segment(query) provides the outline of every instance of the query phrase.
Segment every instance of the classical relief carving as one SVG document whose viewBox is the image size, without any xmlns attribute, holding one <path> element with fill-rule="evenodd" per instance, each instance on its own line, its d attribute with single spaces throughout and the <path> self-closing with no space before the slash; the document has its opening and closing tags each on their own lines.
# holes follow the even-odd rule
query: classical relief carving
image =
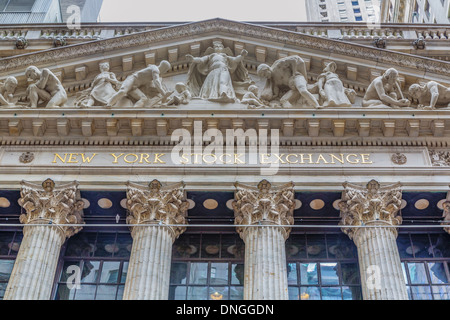
<svg viewBox="0 0 450 320">
<path fill-rule="evenodd" d="M 389 68 L 391 69 L 386 70 L 384 74 L 374 79 L 367 89 L 366 93 L 363 99 L 362 106 L 365 107 L 376 107 L 385 105 L 391 107 L 409 107 L 411 103 L 409 100 L 404 98 L 398 78 L 398 72 L 393 68 Z"/>
<path fill-rule="evenodd" d="M 450 88 L 444 86 L 434 81 L 430 81 L 424 85 L 414 84 L 409 87 L 409 92 L 412 98 L 418 100 L 419 103 L 418 108 L 420 109 L 429 110 L 436 109 L 436 107 L 443 108 L 450 107 Z"/>
<path fill-rule="evenodd" d="M 122 99 L 126 97 L 133 101 L 134 107 L 138 108 L 147 107 L 154 107 L 163 103 L 164 101 L 170 94 L 162 84 L 161 75 L 167 72 L 172 68 L 168 61 L 164 60 L 158 66 L 154 65 L 150 65 L 146 68 L 134 73 L 126 78 L 122 84 L 119 91 L 112 96 L 107 103 L 108 108 L 115 105 Z"/>
<path fill-rule="evenodd" d="M 127 223 L 132 225 L 141 224 L 183 225 L 187 224 L 186 215 L 189 204 L 186 200 L 183 183 L 163 188 L 161 184 L 158 180 L 153 180 L 147 187 L 131 182 L 127 182 L 127 207 L 129 211 L 127 218 Z M 179 235 L 185 231 L 186 227 L 176 227 L 170 226 L 175 240 Z"/>
<path fill-rule="evenodd" d="M 14 98 L 14 94 L 16 89 L 18 85 L 18 80 L 14 77 L 11 76 L 6 78 L 4 82 L 0 82 L 0 106 L 14 106 L 17 102 Z"/>
<path fill-rule="evenodd" d="M 22 163 L 31 163 L 34 159 L 35 157 L 33 152 L 25 152 L 19 157 L 19 161 Z"/>
<path fill-rule="evenodd" d="M 231 49 L 224 47 L 221 41 L 213 41 L 213 48 L 208 48 L 202 57 L 194 57 L 191 55 L 186 55 L 187 59 L 191 63 L 188 75 L 187 85 L 191 92 L 192 96 L 216 102 L 229 103 L 233 103 L 237 101 L 236 91 L 241 91 L 246 89 L 252 82 L 244 65 L 243 61 L 248 52 L 244 49 L 238 57 L 233 57 Z"/>
<path fill-rule="evenodd" d="M 28 86 L 27 93 L 28 98 L 30 101 L 30 106 L 37 109 L 39 101 L 43 101 L 45 103 L 45 107 L 49 108 L 62 107 L 67 100 L 67 94 L 59 79 L 48 69 L 43 69 L 41 72 L 36 66 L 31 66 L 26 69 L 25 74 L 28 79 L 34 82 L 34 83 Z"/>
<path fill-rule="evenodd" d="M 342 195 L 342 199 L 339 203 L 341 219 L 339 225 L 348 226 L 362 226 L 370 222 L 380 221 L 395 226 L 401 224 L 402 218 L 399 213 L 401 205 L 402 192 L 400 183 L 389 185 L 382 188 L 376 180 L 371 180 L 365 187 L 358 185 L 347 183 L 344 184 L 344 190 Z M 346 228 L 341 229 L 352 239 L 358 228 Z"/>
<path fill-rule="evenodd" d="M 82 229 L 82 227 L 66 226 L 63 225 L 83 224 L 83 208 L 84 204 L 80 196 L 78 189 L 78 184 L 76 181 L 56 187 L 54 180 L 48 179 L 42 183 L 42 187 L 26 181 L 22 181 L 21 196 L 19 203 L 26 212 L 26 214 L 21 214 L 19 219 L 21 223 L 26 224 L 41 223 L 50 224 L 57 224 L 63 231 L 66 237 L 70 237 Z"/>
<path fill-rule="evenodd" d="M 450 166 L 450 152 L 448 151 L 443 151 L 429 150 L 429 153 L 431 161 L 433 166 Z"/>
<path fill-rule="evenodd" d="M 391 156 L 391 161 L 396 164 L 401 165 L 406 164 L 407 160 L 407 158 L 405 154 L 401 153 L 396 153 Z"/>
<path fill-rule="evenodd" d="M 255 85 L 250 85 L 247 93 L 245 93 L 241 101 L 241 103 L 250 105 L 249 106 L 249 108 L 253 108 L 255 109 L 262 108 L 266 107 L 266 106 L 263 101 L 259 98 L 258 97 L 258 87 Z"/>
<path fill-rule="evenodd" d="M 351 107 L 355 100 L 356 96 L 356 92 L 352 89 L 344 88 L 343 84 L 339 77 L 336 73 L 337 66 L 335 62 L 329 62 L 318 79 L 318 83 L 319 93 L 322 100 L 322 105 L 325 107 Z"/>
<path fill-rule="evenodd" d="M 175 89 L 171 95 L 167 98 L 166 105 L 175 105 L 177 106 L 181 104 L 188 104 L 192 97 L 192 96 L 189 90 L 185 84 L 180 82 L 175 85 Z"/>
<path fill-rule="evenodd" d="M 268 104 L 272 106 L 277 104 L 287 108 L 295 106 L 307 104 L 316 108 L 320 108 L 319 103 L 314 95 L 308 91 L 307 76 L 306 66 L 304 60 L 298 56 L 289 56 L 275 61 L 271 67 L 266 64 L 262 64 L 258 66 L 257 73 L 259 77 L 266 79 L 265 86 L 259 97 Z"/>
<path fill-rule="evenodd" d="M 121 84 L 117 79 L 114 73 L 110 72 L 110 66 L 108 62 L 103 62 L 99 66 L 101 73 L 98 75 L 96 77 L 92 83 L 91 88 L 86 90 L 82 91 L 80 95 L 75 102 L 75 106 L 84 108 L 88 108 L 94 106 L 106 106 L 111 98 L 117 93 L 117 89 Z M 126 105 L 121 104 L 122 107 Z"/>
<path fill-rule="evenodd" d="M 243 234 L 247 228 L 245 227 L 239 227 L 239 225 L 270 224 L 287 226 L 294 224 L 293 213 L 295 206 L 293 183 L 289 183 L 277 188 L 273 187 L 267 180 L 263 180 L 258 184 L 257 188 L 237 183 L 235 185 L 237 190 L 235 193 L 235 199 L 232 204 L 235 216 L 235 225 L 238 225 L 237 230 L 243 239 Z M 284 227 L 286 240 L 292 228 Z"/>
</svg>

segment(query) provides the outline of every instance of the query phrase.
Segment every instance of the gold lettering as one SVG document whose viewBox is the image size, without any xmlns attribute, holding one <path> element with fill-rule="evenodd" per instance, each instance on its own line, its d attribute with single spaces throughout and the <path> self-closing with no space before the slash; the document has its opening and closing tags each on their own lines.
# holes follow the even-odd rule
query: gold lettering
<svg viewBox="0 0 450 320">
<path fill-rule="evenodd" d="M 317 160 L 316 164 L 319 164 L 321 159 L 324 163 L 325 164 L 329 164 L 329 162 L 327 162 L 325 158 L 324 158 L 322 154 L 319 154 L 318 160 Z"/>
<path fill-rule="evenodd" d="M 370 154 L 361 154 L 362 162 L 360 163 L 365 164 L 373 164 L 373 161 L 370 160 Z"/>
<path fill-rule="evenodd" d="M 314 162 L 312 160 L 312 154 L 308 154 L 308 155 L 307 159 L 309 160 L 309 164 L 313 164 Z M 301 162 L 300 163 L 302 164 L 306 163 L 304 161 L 305 159 L 304 154 L 300 154 L 300 158 Z"/>
<path fill-rule="evenodd" d="M 190 162 L 190 161 L 187 154 L 182 154 L 182 158 L 183 160 L 179 162 L 182 164 L 186 164 Z"/>
<path fill-rule="evenodd" d="M 358 159 L 358 155 L 354 154 L 348 154 L 346 157 L 347 162 L 351 163 L 352 164 L 357 164 L 361 161 Z M 352 161 L 353 160 L 348 159 L 351 157 L 355 157 L 356 159 Z"/>
<path fill-rule="evenodd" d="M 195 157 L 194 160 L 194 164 L 199 164 L 198 159 L 199 156 L 202 156 L 202 154 L 192 154 L 190 155 Z"/>
<path fill-rule="evenodd" d="M 261 164 L 271 164 L 271 162 L 268 162 L 269 158 L 270 155 L 268 154 L 260 154 L 261 158 Z"/>
<path fill-rule="evenodd" d="M 67 153 L 64 154 L 64 160 L 58 153 L 54 153 L 55 156 L 54 159 L 53 163 L 57 163 L 57 158 L 59 158 L 62 163 L 65 163 L 65 161 L 66 163 Z"/>
<path fill-rule="evenodd" d="M 151 156 L 147 153 L 142 153 L 140 157 L 140 159 L 139 163 L 142 164 L 145 159 L 146 163 L 152 163 L 148 161 L 148 158 Z"/>
<path fill-rule="evenodd" d="M 87 163 L 85 162 L 91 163 L 91 162 L 95 157 L 98 154 L 94 153 L 90 158 L 84 155 L 86 154 L 83 153 L 81 154 L 83 163 Z"/>
<path fill-rule="evenodd" d="M 125 154 L 123 153 L 122 153 L 117 156 L 113 153 L 110 154 L 115 158 L 115 161 L 112 163 L 118 163 L 118 158 L 119 158 Z"/>
<path fill-rule="evenodd" d="M 139 158 L 137 154 L 128 154 L 124 156 L 124 161 L 127 163 L 135 163 L 138 159 Z M 130 161 L 126 159 L 130 156 L 134 156 L 135 157 L 134 161 Z"/>
<path fill-rule="evenodd" d="M 340 154 L 340 158 L 337 157 L 333 154 L 329 154 L 331 158 L 332 162 L 330 163 L 335 164 L 335 160 L 336 160 L 343 164 L 345 163 L 344 156 L 344 154 Z"/>
<path fill-rule="evenodd" d="M 78 163 L 78 160 L 76 158 L 78 155 L 78 153 L 71 153 L 69 154 L 69 158 L 67 162 L 68 163 Z"/>
<path fill-rule="evenodd" d="M 161 163 L 163 164 L 167 163 L 165 162 L 159 158 L 165 155 L 165 153 L 160 153 L 162 154 L 157 153 L 156 155 L 155 153 L 155 158 L 153 163 Z"/>
<path fill-rule="evenodd" d="M 284 155 L 285 154 L 278 155 L 280 154 L 273 154 L 278 160 L 276 161 L 278 161 L 282 164 L 286 164 L 287 163 L 283 161 L 282 158 Z M 275 164 L 279 163 L 277 162 L 275 162 Z"/>
<path fill-rule="evenodd" d="M 238 158 L 244 155 L 240 154 L 234 154 L 234 164 L 245 164 L 245 161 L 243 161 L 240 159 Z"/>
<path fill-rule="evenodd" d="M 290 154 L 286 156 L 286 159 L 289 164 L 294 164 L 298 163 L 298 158 L 295 162 L 290 160 L 291 155 L 292 156 L 295 157 L 299 157 L 295 154 Z"/>
<path fill-rule="evenodd" d="M 222 154 L 219 158 L 220 162 L 222 162 L 224 164 L 231 164 L 232 162 L 232 156 L 231 154 Z M 225 157 L 227 157 L 231 158 L 229 161 L 224 160 Z"/>
<path fill-rule="evenodd" d="M 207 164 L 212 164 L 216 162 L 217 160 L 217 159 L 216 155 L 212 154 L 205 154 L 207 155 L 203 155 L 202 160 L 203 158 L 203 162 L 205 162 Z M 213 161 L 208 162 L 206 159 L 207 156 L 208 158 L 208 156 L 214 159 Z"/>
</svg>

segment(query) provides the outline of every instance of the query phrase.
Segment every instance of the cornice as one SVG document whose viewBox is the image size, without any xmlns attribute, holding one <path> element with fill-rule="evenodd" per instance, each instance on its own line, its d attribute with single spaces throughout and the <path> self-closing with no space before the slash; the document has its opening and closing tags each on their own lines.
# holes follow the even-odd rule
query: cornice
<svg viewBox="0 0 450 320">
<path fill-rule="evenodd" d="M 168 27 L 102 40 L 59 48 L 51 49 L 38 52 L 0 59 L 0 73 L 12 72 L 24 69 L 24 66 L 34 65 L 53 64 L 70 59 L 75 59 L 91 55 L 140 46 L 150 46 L 165 41 L 173 41 L 182 40 L 188 37 L 198 36 L 213 33 L 217 35 L 233 35 L 241 38 L 246 37 L 263 41 L 281 42 L 287 47 L 303 47 L 312 50 L 325 51 L 335 55 L 340 55 L 369 60 L 381 64 L 386 64 L 394 67 L 407 68 L 445 75 L 450 74 L 450 63 L 438 60 L 416 56 L 409 54 L 380 49 L 358 44 L 329 39 L 258 25 L 219 19 L 203 21 Z"/>
</svg>

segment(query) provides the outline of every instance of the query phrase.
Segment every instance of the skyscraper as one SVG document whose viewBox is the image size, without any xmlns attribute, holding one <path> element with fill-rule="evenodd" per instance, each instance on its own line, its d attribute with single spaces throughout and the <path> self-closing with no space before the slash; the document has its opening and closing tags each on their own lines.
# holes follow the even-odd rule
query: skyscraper
<svg viewBox="0 0 450 320">
<path fill-rule="evenodd" d="M 450 0 L 416 0 L 412 1 L 398 0 L 383 0 L 381 6 L 381 22 L 402 23 L 429 23 L 446 24 L 450 23 Z"/>
<path fill-rule="evenodd" d="M 306 6 L 308 21 L 315 22 L 354 22 L 365 21 L 374 22 L 378 21 L 379 17 L 380 0 L 306 0 Z"/>
</svg>

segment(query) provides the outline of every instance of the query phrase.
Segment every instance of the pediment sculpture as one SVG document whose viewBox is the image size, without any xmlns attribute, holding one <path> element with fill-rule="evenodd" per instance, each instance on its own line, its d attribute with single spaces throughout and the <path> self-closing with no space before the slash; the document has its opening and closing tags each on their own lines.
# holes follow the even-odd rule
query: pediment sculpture
<svg viewBox="0 0 450 320">
<path fill-rule="evenodd" d="M 30 108 L 37 108 L 40 103 L 44 104 L 46 108 L 55 108 L 62 107 L 68 99 L 66 91 L 57 76 L 53 72 L 46 68 L 39 70 L 36 66 L 31 66 L 26 69 L 25 74 L 26 78 L 34 82 L 27 87 L 27 96 L 30 102 Z"/>
</svg>

